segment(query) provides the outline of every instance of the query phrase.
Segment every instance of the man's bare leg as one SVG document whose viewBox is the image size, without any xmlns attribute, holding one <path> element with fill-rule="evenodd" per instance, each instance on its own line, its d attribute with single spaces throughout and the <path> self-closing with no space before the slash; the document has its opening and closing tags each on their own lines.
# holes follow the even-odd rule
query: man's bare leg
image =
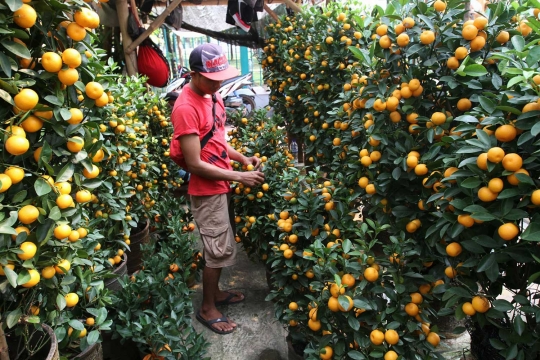
<svg viewBox="0 0 540 360">
<path fill-rule="evenodd" d="M 210 268 L 205 266 L 203 270 L 203 299 L 200 314 L 205 320 L 215 319 L 223 316 L 221 312 L 216 308 L 215 303 L 216 296 L 218 292 L 218 286 L 222 268 Z M 222 322 L 213 324 L 211 325 L 215 328 L 222 331 L 229 331 L 234 329 L 237 325 L 233 321 L 229 320 L 229 323 Z"/>
</svg>

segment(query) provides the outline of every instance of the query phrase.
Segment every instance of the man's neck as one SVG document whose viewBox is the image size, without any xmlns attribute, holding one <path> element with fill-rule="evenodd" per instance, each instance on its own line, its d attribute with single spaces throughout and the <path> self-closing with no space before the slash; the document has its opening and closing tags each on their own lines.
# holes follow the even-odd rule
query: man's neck
<svg viewBox="0 0 540 360">
<path fill-rule="evenodd" d="M 211 98 L 211 94 L 207 94 L 201 91 L 200 89 L 193 85 L 192 81 L 190 84 L 189 82 L 189 88 L 190 86 L 191 90 L 195 92 L 196 94 L 205 98 Z"/>
</svg>

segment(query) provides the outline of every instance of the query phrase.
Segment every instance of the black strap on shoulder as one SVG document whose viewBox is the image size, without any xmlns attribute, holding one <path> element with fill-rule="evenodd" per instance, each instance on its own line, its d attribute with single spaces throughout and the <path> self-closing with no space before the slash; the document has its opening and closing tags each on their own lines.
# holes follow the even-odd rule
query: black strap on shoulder
<svg viewBox="0 0 540 360">
<path fill-rule="evenodd" d="M 216 124 L 216 108 L 217 98 L 215 94 L 212 94 L 212 100 L 213 104 L 212 107 L 213 125 L 210 131 L 202 138 L 200 142 L 200 145 L 201 151 L 204 147 L 212 137 L 214 135 Z"/>
</svg>

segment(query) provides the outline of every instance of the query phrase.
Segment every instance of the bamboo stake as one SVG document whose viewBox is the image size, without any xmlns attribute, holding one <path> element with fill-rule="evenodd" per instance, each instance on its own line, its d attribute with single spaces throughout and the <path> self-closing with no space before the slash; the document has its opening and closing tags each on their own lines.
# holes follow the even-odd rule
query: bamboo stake
<svg viewBox="0 0 540 360">
<path fill-rule="evenodd" d="M 138 45 L 148 37 L 155 29 L 159 27 L 164 23 L 165 19 L 183 0 L 174 0 L 156 19 L 152 22 L 147 30 L 143 33 L 125 49 L 126 54 L 130 54 L 136 49 Z"/>
<path fill-rule="evenodd" d="M 137 66 L 136 53 L 131 54 L 131 53 L 127 51 L 128 48 L 132 42 L 131 38 L 129 35 L 127 26 L 128 24 L 128 18 L 129 12 L 127 4 L 127 0 L 117 0 L 116 3 L 117 10 L 119 23 L 122 36 L 122 42 L 124 53 L 125 60 L 126 64 L 126 68 L 128 76 L 136 76 L 138 71 Z"/>
<path fill-rule="evenodd" d="M 269 15 L 270 16 L 277 22 L 279 21 L 279 19 L 276 13 L 265 3 L 264 5 L 264 9 Z"/>
</svg>

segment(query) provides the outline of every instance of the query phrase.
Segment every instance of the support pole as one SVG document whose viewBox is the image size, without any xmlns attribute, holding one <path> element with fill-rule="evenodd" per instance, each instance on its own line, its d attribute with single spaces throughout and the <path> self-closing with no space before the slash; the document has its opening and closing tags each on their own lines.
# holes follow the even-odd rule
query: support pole
<svg viewBox="0 0 540 360">
<path fill-rule="evenodd" d="M 151 35 L 153 31 L 159 27 L 164 23 L 165 19 L 183 0 L 174 0 L 150 25 L 147 30 L 128 46 L 126 50 L 125 50 L 127 54 L 129 54 L 136 50 L 137 46 L 149 36 Z"/>
<path fill-rule="evenodd" d="M 241 70 L 241 74 L 244 75 L 248 74 L 250 72 L 249 65 L 249 57 L 248 48 L 244 46 L 240 46 L 240 60 Z"/>
<path fill-rule="evenodd" d="M 127 4 L 127 0 L 117 0 L 116 3 L 117 10 L 119 23 L 122 37 L 122 43 L 124 52 L 124 56 L 126 65 L 126 69 L 128 76 L 136 76 L 138 71 L 137 67 L 137 63 L 136 54 L 128 51 L 128 49 L 132 42 L 131 38 L 129 35 L 127 26 L 128 24 L 128 20 L 129 10 Z"/>
<path fill-rule="evenodd" d="M 269 15 L 270 16 L 277 22 L 279 21 L 279 19 L 276 13 L 265 3 L 264 5 L 264 9 Z"/>
</svg>

